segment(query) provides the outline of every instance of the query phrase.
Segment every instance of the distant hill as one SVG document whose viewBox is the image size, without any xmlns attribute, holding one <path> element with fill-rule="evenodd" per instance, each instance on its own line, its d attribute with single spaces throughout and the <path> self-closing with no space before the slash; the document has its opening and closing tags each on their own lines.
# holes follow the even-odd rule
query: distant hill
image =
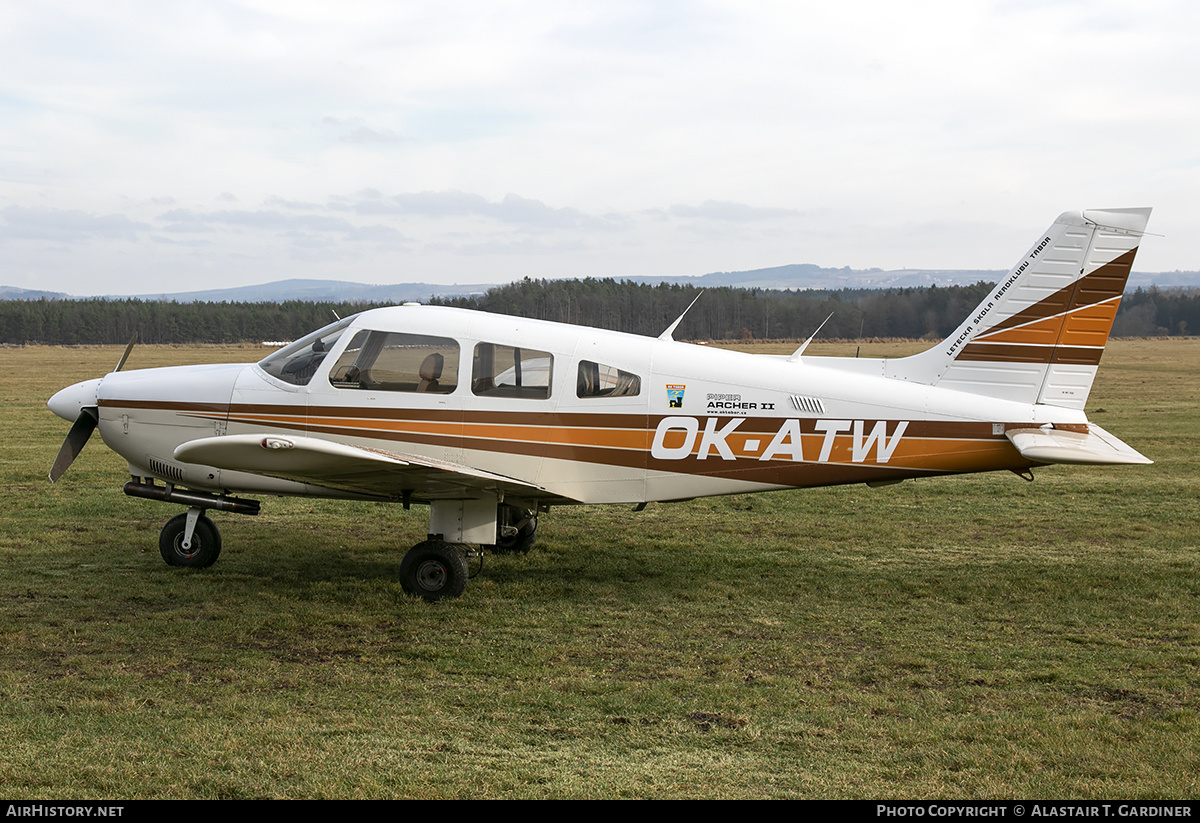
<svg viewBox="0 0 1200 823">
<path fill-rule="evenodd" d="M 51 299 L 72 299 L 72 296 L 64 293 L 35 290 L 30 290 L 7 286 L 0 286 L 0 300 L 28 300 Z"/>
<path fill-rule="evenodd" d="M 810 264 L 793 264 L 738 272 L 716 272 L 698 276 L 630 276 L 612 278 L 647 284 L 665 283 L 703 287 L 727 287 L 777 290 L 923 288 L 931 286 L 971 285 L 980 281 L 995 282 L 1006 272 L 999 270 L 940 270 L 918 269 L 886 270 L 876 269 L 826 268 Z M 291 279 L 257 285 L 197 291 L 132 295 L 104 295 L 105 299 L 125 299 L 129 297 L 149 301 L 200 302 L 283 302 L 287 301 L 389 303 L 426 302 L 432 297 L 450 298 L 477 295 L 501 284 L 448 284 L 412 283 L 376 285 L 330 280 Z M 1134 271 L 1126 289 L 1131 292 L 1139 288 L 1200 288 L 1200 271 L 1144 273 Z M 60 293 L 0 286 L 0 300 L 89 299 Z"/>
<path fill-rule="evenodd" d="M 287 300 L 380 303 L 390 302 L 395 303 L 427 301 L 430 297 L 465 296 L 483 293 L 496 284 L 476 284 L 458 285 L 411 283 L 387 285 L 373 285 L 341 281 L 292 279 L 257 285 L 179 293 L 134 295 L 140 300 L 172 300 L 178 302 L 281 302 Z"/>
<path fill-rule="evenodd" d="M 1200 272 L 1176 270 L 1172 272 L 1143 273 L 1131 272 L 1125 291 L 1130 292 L 1139 288 L 1146 289 L 1152 286 L 1162 289 L 1177 288 L 1185 288 L 1189 289 L 1200 288 Z"/>
<path fill-rule="evenodd" d="M 926 288 L 930 286 L 971 285 L 980 281 L 997 282 L 1008 270 L 948 270 L 914 269 L 888 270 L 877 269 L 825 268 L 810 264 L 792 264 L 777 267 L 735 272 L 718 272 L 697 276 L 662 277 L 646 276 L 623 277 L 618 279 L 651 284 L 663 282 L 694 285 L 699 287 L 722 286 L 783 290 L 823 289 L 834 290 L 845 288 L 858 289 Z M 1162 288 L 1200 288 L 1200 271 L 1186 271 L 1143 273 L 1133 271 L 1126 286 L 1128 291 L 1155 286 Z"/>
<path fill-rule="evenodd" d="M 293 300 L 312 302 L 346 302 L 383 303 L 424 302 L 433 297 L 455 297 L 481 294 L 498 284 L 450 284 L 407 283 L 388 285 L 376 285 L 342 281 L 291 279 L 262 284 L 232 288 L 182 292 L 126 295 L 78 296 L 61 293 L 0 286 L 0 300 L 79 299 L 137 299 L 145 301 L 192 302 L 282 302 Z"/>
<path fill-rule="evenodd" d="M 704 287 L 726 287 L 789 290 L 821 289 L 834 290 L 843 288 L 870 289 L 919 287 L 958 285 L 968 285 L 981 281 L 997 281 L 1005 272 L 997 270 L 914 270 L 910 269 L 889 271 L 878 269 L 859 270 L 846 267 L 838 269 L 821 267 L 811 264 L 792 264 L 783 266 L 736 272 L 718 272 L 697 276 L 658 277 L 650 276 L 623 277 L 618 279 L 651 284 L 666 283 Z"/>
</svg>

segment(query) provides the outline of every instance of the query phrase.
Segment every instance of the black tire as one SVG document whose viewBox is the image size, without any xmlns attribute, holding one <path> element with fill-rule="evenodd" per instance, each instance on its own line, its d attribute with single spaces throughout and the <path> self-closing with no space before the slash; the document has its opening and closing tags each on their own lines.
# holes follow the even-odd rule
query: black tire
<svg viewBox="0 0 1200 823">
<path fill-rule="evenodd" d="M 187 513 L 172 517 L 161 530 L 159 544 L 160 552 L 165 562 L 172 566 L 198 568 L 205 568 L 214 564 L 221 553 L 221 539 L 219 531 L 212 520 L 202 515 L 198 518 L 194 530 L 190 549 L 185 550 L 182 546 L 186 525 Z"/>
<path fill-rule="evenodd" d="M 492 547 L 492 551 L 497 554 L 528 553 L 535 545 L 538 522 L 536 514 L 527 510 L 509 506 L 501 506 L 499 512 L 496 542 Z M 506 526 L 518 524 L 525 521 L 523 525 L 519 526 L 516 534 L 508 537 L 503 536 L 503 531 Z"/>
<path fill-rule="evenodd" d="M 411 595 L 419 596 L 429 602 L 458 597 L 463 593 L 468 577 L 467 557 L 454 545 L 438 540 L 431 540 L 416 545 L 406 553 L 400 568 L 400 582 L 405 592 Z"/>
</svg>

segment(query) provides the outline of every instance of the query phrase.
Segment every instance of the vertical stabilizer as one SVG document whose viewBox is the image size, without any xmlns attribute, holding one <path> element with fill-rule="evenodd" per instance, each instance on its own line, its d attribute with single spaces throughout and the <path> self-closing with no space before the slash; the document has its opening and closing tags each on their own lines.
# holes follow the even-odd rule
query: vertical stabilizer
<svg viewBox="0 0 1200 823">
<path fill-rule="evenodd" d="M 915 356 L 890 361 L 885 371 L 889 376 L 1010 400 L 1080 409 L 1084 408 L 1151 208 L 1076 211 L 1062 214 L 961 325 L 941 345 Z"/>
</svg>

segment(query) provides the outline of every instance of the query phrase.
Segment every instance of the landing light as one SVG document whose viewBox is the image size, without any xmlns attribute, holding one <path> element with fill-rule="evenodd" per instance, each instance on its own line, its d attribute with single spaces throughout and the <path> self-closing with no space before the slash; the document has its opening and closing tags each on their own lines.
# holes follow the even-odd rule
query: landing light
<svg viewBox="0 0 1200 823">
<path fill-rule="evenodd" d="M 261 446 L 266 449 L 275 450 L 284 450 L 294 448 L 294 443 L 289 440 L 283 438 L 267 437 L 261 441 Z"/>
</svg>

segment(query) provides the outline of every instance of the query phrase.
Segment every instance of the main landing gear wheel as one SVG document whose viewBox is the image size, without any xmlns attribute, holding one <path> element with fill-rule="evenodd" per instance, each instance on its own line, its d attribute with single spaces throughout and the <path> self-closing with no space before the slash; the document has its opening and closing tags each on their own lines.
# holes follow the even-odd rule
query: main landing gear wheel
<svg viewBox="0 0 1200 823">
<path fill-rule="evenodd" d="M 189 548 L 183 547 L 188 514 L 184 513 L 171 518 L 162 529 L 159 542 L 160 552 L 165 562 L 173 566 L 197 568 L 205 568 L 211 566 L 218 559 L 221 549 L 221 539 L 218 529 L 212 520 L 202 515 L 197 519 Z"/>
<path fill-rule="evenodd" d="M 495 554 L 529 553 L 536 541 L 536 534 L 538 522 L 536 513 L 528 510 L 510 506 L 501 506 L 498 515 L 496 544 L 491 548 Z"/>
<path fill-rule="evenodd" d="M 437 540 L 430 540 L 416 545 L 406 553 L 400 568 L 400 581 L 405 593 L 419 596 L 430 602 L 461 596 L 468 578 L 468 568 L 466 558 L 456 545 Z"/>
</svg>

